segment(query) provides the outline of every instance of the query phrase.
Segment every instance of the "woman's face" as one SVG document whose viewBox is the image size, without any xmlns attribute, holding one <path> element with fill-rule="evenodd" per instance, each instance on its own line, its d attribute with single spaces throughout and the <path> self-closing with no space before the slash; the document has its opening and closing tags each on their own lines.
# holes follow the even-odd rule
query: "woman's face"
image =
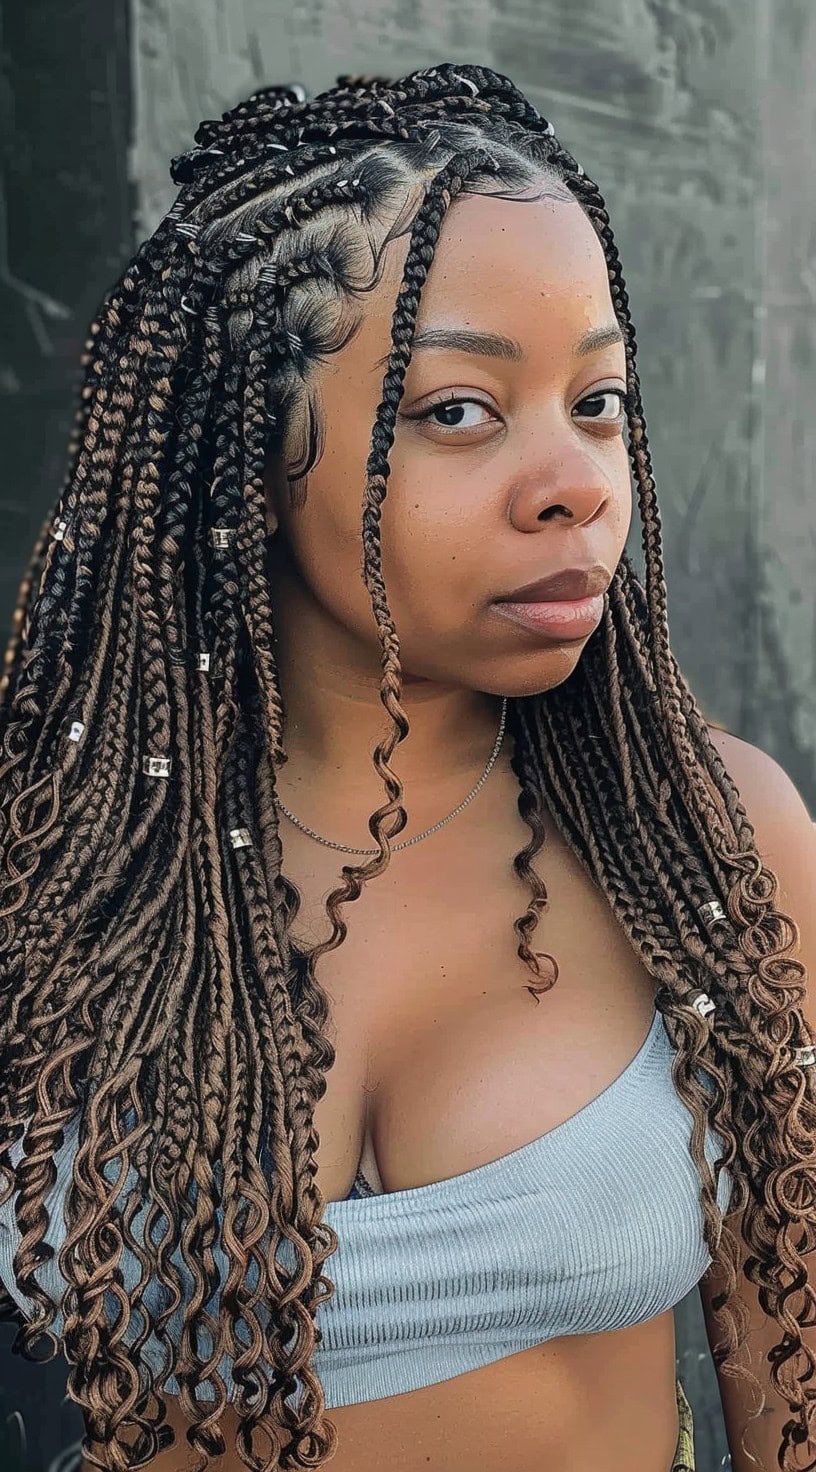
<svg viewBox="0 0 816 1472">
<path fill-rule="evenodd" d="M 602 246 L 580 205 L 548 199 L 516 202 L 475 195 L 457 198 L 445 220 L 421 299 L 414 346 L 398 414 L 381 523 L 384 579 L 406 682 L 428 680 L 495 694 L 528 695 L 554 687 L 570 676 L 589 637 L 560 641 L 512 621 L 498 612 L 494 601 L 563 568 L 603 564 L 610 580 L 626 544 L 632 509 L 629 464 L 624 435 L 625 356 L 621 340 L 583 353 L 580 342 L 591 331 L 617 329 Z M 390 340 L 391 319 L 409 243 L 404 236 L 392 244 L 382 282 L 363 302 L 363 320 L 352 342 L 315 371 L 325 428 L 325 452 L 309 476 L 305 502 L 293 509 L 279 470 L 266 480 L 279 594 L 297 604 L 297 638 L 335 651 L 339 665 L 380 677 L 380 647 L 362 571 L 361 519 L 366 463 Z M 502 353 L 421 342 L 427 335 L 454 328 L 512 340 Z"/>
</svg>

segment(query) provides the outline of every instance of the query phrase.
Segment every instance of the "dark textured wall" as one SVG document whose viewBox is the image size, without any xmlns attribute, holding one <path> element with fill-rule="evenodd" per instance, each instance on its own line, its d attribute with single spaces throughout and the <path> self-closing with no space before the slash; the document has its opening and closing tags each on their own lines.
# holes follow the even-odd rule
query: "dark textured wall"
<svg viewBox="0 0 816 1472">
<path fill-rule="evenodd" d="M 20 580 L 43 519 L 58 495 L 78 379 L 77 368 L 88 325 L 102 295 L 133 253 L 135 238 L 127 163 L 131 94 L 127 0 L 0 0 L 0 602 L 1 644 L 5 647 Z M 0 1472 L 44 1472 L 60 1450 L 81 1435 L 81 1417 L 74 1403 L 65 1403 L 66 1364 L 62 1358 L 37 1367 L 7 1353 L 14 1332 L 0 1325 Z"/>
<path fill-rule="evenodd" d="M 167 160 L 189 142 L 200 118 L 217 115 L 256 85 L 297 79 L 314 92 L 343 71 L 399 73 L 442 60 L 478 61 L 505 72 L 524 88 L 605 193 L 621 254 L 638 337 L 639 363 L 663 522 L 673 648 L 708 714 L 775 756 L 790 773 L 816 817 L 816 655 L 814 470 L 816 466 L 816 187 L 812 165 L 816 98 L 816 8 L 806 0 L 426 0 L 130 0 L 135 237 L 147 234 L 173 199 Z M 0 382 L 4 476 L 0 500 L 0 614 L 7 619 L 29 544 L 57 493 L 70 408 L 69 379 L 92 308 L 130 247 L 124 0 L 41 1 L 35 9 L 0 0 L 4 22 L 4 146 L 0 192 Z M 676 1310 L 679 1367 L 694 1407 L 699 1472 L 728 1464 L 718 1395 L 695 1290 Z M 33 1386 L 45 1372 L 0 1360 L 0 1395 L 36 1420 Z M 639 524 L 635 517 L 631 546 L 640 563 Z"/>
<path fill-rule="evenodd" d="M 32 5 L 0 0 L 0 63 L 3 75 L 0 96 L 0 434 L 2 446 L 2 479 L 0 483 L 0 614 L 3 644 L 24 567 L 47 510 L 56 499 L 63 472 L 65 443 L 71 422 L 78 361 L 89 323 L 100 297 L 132 254 L 134 239 L 131 192 L 127 177 L 127 150 L 130 127 L 130 82 L 126 0 L 43 0 Z"/>
</svg>

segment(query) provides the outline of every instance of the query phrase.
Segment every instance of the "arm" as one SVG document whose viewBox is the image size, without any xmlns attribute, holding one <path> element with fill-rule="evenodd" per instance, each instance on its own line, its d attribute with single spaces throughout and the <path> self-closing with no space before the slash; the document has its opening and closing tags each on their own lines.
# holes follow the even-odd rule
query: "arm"
<svg viewBox="0 0 816 1472">
<path fill-rule="evenodd" d="M 777 763 L 764 752 L 728 734 L 713 729 L 711 737 L 736 784 L 757 837 L 757 845 L 766 864 L 779 879 L 778 908 L 797 923 L 800 933 L 800 948 L 791 954 L 808 969 L 810 984 L 801 1009 L 812 1030 L 816 1033 L 816 920 L 813 915 L 816 892 L 816 827 L 791 779 Z M 738 1270 L 738 1292 L 750 1315 L 748 1338 L 738 1358 L 757 1378 L 768 1400 L 765 1410 L 750 1426 L 744 1440 L 757 1459 L 749 1462 L 740 1445 L 757 1400 L 749 1385 L 717 1374 L 733 1472 L 776 1472 L 783 1426 L 791 1414 L 771 1384 L 767 1352 L 782 1339 L 782 1329 L 761 1310 L 755 1288 Z M 718 1338 L 711 1309 L 711 1298 L 725 1287 L 715 1259 L 699 1288 L 709 1344 L 713 1351 Z M 748 1253 L 740 1228 L 739 1214 L 728 1221 L 741 1246 L 740 1269 Z M 803 1342 L 816 1355 L 816 1327 L 802 1331 Z M 816 1288 L 816 1265 L 808 1281 Z"/>
</svg>

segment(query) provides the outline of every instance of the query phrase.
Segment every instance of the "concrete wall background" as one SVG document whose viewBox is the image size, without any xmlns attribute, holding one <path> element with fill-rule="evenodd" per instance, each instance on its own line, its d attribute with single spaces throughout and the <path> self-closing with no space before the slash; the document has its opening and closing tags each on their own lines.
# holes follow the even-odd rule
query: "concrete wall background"
<svg viewBox="0 0 816 1472">
<path fill-rule="evenodd" d="M 109 0 L 103 11 L 89 0 L 41 0 L 38 27 L 8 0 L 0 0 L 13 127 L 0 190 L 0 396 L 5 471 L 0 496 L 0 616 L 6 621 L 33 535 L 58 491 L 73 364 L 94 304 L 136 241 L 151 231 L 173 198 L 168 159 L 189 144 L 200 119 L 218 114 L 258 85 L 296 80 L 314 93 L 344 71 L 400 73 L 443 60 L 484 63 L 510 75 L 552 121 L 560 137 L 602 187 L 620 249 L 638 337 L 640 374 L 663 520 L 673 648 L 708 715 L 774 755 L 790 773 L 816 818 L 816 511 L 813 504 L 816 461 L 816 183 L 812 166 L 816 97 L 816 12 L 810 0 L 451 0 L 167 0 Z M 676 1310 L 679 1368 L 694 1408 L 699 1472 L 728 1464 L 717 1388 L 695 1291 Z M 0 1357 L 0 1401 L 20 1409 L 38 1435 L 44 1371 Z M 35 163 L 62 201 L 59 231 L 29 171 Z M 131 73 L 133 138 L 122 137 L 125 55 Z M 65 19 L 57 53 L 42 22 L 45 9 Z M 55 79 L 63 86 L 50 110 L 38 104 Z M 25 1464 L 41 1472 L 48 1447 L 44 1440 Z M 64 160 L 64 103 L 70 115 L 70 162 Z M 637 515 L 630 550 L 641 561 Z M 103 114 L 117 126 L 98 129 Z"/>
</svg>

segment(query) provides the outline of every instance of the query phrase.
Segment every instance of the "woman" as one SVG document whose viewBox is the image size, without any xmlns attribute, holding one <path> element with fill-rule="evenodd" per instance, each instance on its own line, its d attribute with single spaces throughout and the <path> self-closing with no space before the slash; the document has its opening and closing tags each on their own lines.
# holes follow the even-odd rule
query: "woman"
<svg viewBox="0 0 816 1472">
<path fill-rule="evenodd" d="M 811 825 L 791 782 L 761 753 L 707 726 L 670 653 L 660 535 L 626 294 L 602 195 L 507 77 L 449 63 L 394 81 L 348 77 L 309 102 L 299 88 L 269 87 L 196 133 L 197 148 L 173 161 L 179 198 L 109 296 L 92 330 L 69 477 L 21 593 L 3 700 L 2 1111 L 5 1306 L 31 1350 L 38 1326 L 70 1360 L 69 1393 L 85 1412 L 84 1467 L 363 1468 L 662 1472 L 694 1465 L 689 1410 L 676 1374 L 672 1307 L 699 1282 L 716 1361 L 739 1369 L 722 1387 L 736 1472 L 758 1387 L 771 1411 L 764 1446 L 792 1458 L 807 1428 L 805 1255 L 813 1241 L 813 1028 L 796 923 L 785 915 L 734 783 L 791 850 L 815 869 Z M 763 1385 L 739 1359 L 748 1314 L 780 1361 Z M 643 524 L 645 588 L 624 552 L 632 511 L 630 456 Z"/>
</svg>

